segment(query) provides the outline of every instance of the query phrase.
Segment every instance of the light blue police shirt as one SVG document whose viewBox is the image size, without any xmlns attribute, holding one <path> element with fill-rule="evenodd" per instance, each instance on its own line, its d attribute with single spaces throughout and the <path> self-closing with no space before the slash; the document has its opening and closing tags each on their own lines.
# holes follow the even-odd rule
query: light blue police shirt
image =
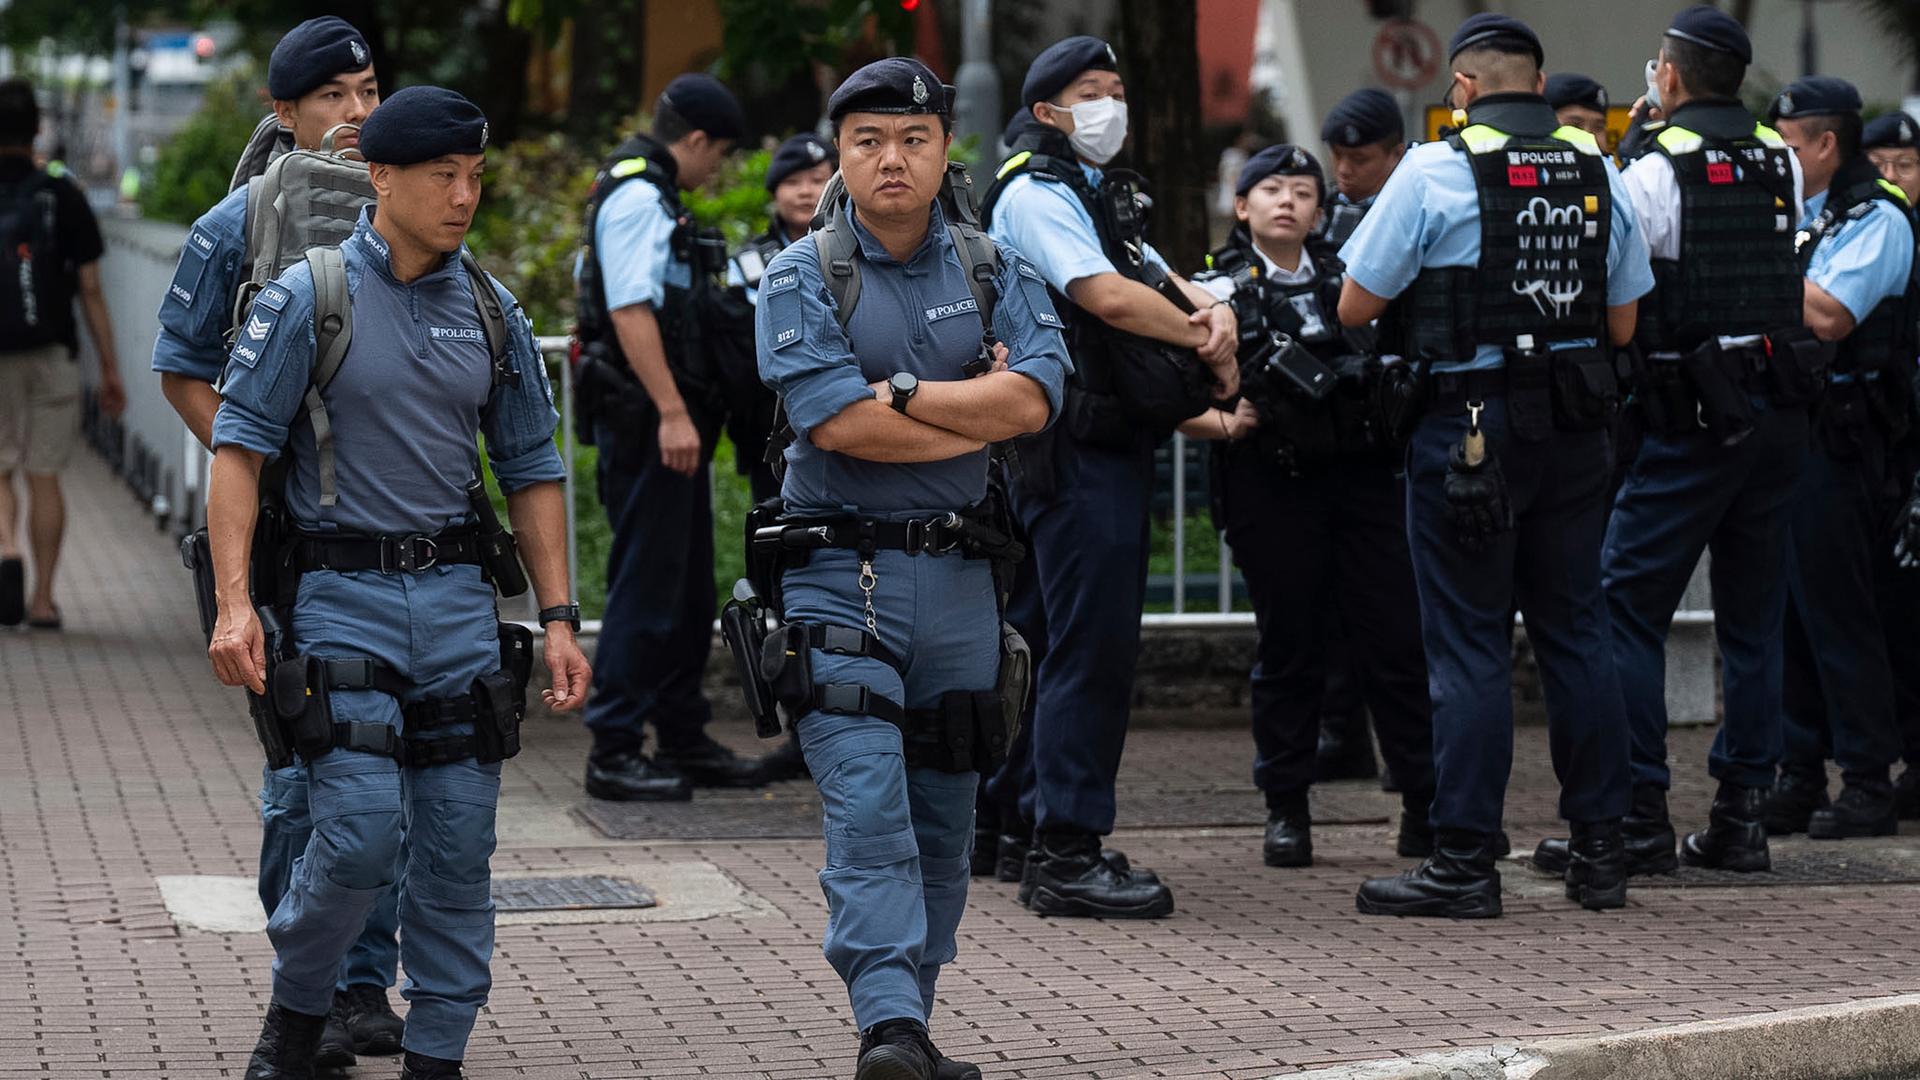
<svg viewBox="0 0 1920 1080">
<path fill-rule="evenodd" d="M 290 444 L 293 461 L 286 494 L 290 511 L 303 528 L 387 535 L 434 532 L 465 519 L 470 509 L 463 490 L 477 470 L 476 434 L 484 435 L 490 463 L 503 491 L 510 493 L 532 484 L 564 479 L 563 465 L 552 438 L 559 419 L 529 321 L 506 289 L 493 285 L 509 317 L 511 363 L 520 377 L 495 387 L 482 323 L 468 276 L 455 253 L 441 267 L 406 285 L 393 278 L 386 241 L 372 228 L 370 207 L 342 248 L 352 305 L 353 333 L 348 350 L 324 397 L 333 431 L 338 501 L 333 507 L 320 506 L 315 441 L 302 404 L 311 375 L 314 348 L 313 283 L 304 259 L 260 291 L 233 345 L 213 431 L 213 446 L 234 445 L 271 457 Z"/>
<path fill-rule="evenodd" d="M 1025 254 L 1047 283 L 1064 296 L 1070 282 L 1104 273 L 1118 272 L 1102 246 L 1090 211 L 1067 185 L 1027 171 L 1009 180 L 994 206 L 989 235 L 1000 244 Z M 1150 245 L 1143 245 L 1143 258 L 1166 271 L 1168 265 Z M 1081 163 L 1081 167 L 1089 182 L 1097 188 L 1102 181 L 1103 170 Z"/>
<path fill-rule="evenodd" d="M 1476 267 L 1480 257 L 1479 203 L 1472 171 L 1466 154 L 1439 140 L 1410 148 L 1340 252 L 1350 279 L 1374 295 L 1391 299 L 1406 290 L 1424 267 Z M 1611 160 L 1604 163 L 1612 200 L 1608 251 L 1607 306 L 1631 303 L 1654 288 L 1649 256 L 1630 196 Z M 1493 369 L 1504 365 L 1501 347 L 1482 343 L 1470 363 L 1435 362 L 1434 371 Z"/>
<path fill-rule="evenodd" d="M 237 287 L 251 272 L 243 266 L 246 244 L 247 187 L 243 186 L 230 193 L 192 225 L 182 248 L 176 271 L 161 302 L 151 367 L 154 372 L 185 375 L 210 384 L 218 383 L 229 353 L 225 335 L 230 324 Z"/>
<path fill-rule="evenodd" d="M 790 513 L 823 515 L 853 513 L 898 517 L 955 511 L 978 503 L 986 493 L 987 450 L 937 462 L 906 464 L 871 462 L 814 447 L 807 434 L 854 402 L 876 397 L 869 385 L 905 371 L 931 382 L 963 379 L 962 367 L 978 357 L 982 328 L 968 274 L 936 204 L 926 240 L 904 263 L 896 260 L 849 213 L 847 219 L 860 245 L 861 294 L 847 330 L 842 330 L 812 242 L 791 245 L 774 258 L 762 280 L 754 327 L 761 379 L 783 399 L 797 438 L 788 448 L 782 494 Z M 1038 270 L 1003 242 L 992 327 L 1009 352 L 1009 369 L 1036 380 L 1046 392 L 1051 420 L 1058 415 L 1071 366 L 1061 335 L 1061 325 Z"/>
<path fill-rule="evenodd" d="M 1913 233 L 1900 211 L 1883 199 L 1872 199 L 1868 210 L 1857 218 L 1846 214 L 1836 221 L 1814 249 L 1805 276 L 1840 302 L 1857 321 L 1864 321 L 1883 300 L 1902 294 L 1912 271 L 1915 247 Z M 1809 225 L 1824 209 L 1831 191 L 1826 191 L 1806 199 L 1801 227 Z"/>
<path fill-rule="evenodd" d="M 602 204 L 596 217 L 595 242 L 608 312 L 642 303 L 660 307 L 668 285 L 684 289 L 691 286 L 691 271 L 684 259 L 673 256 L 670 241 L 677 222 L 664 205 L 659 188 L 648 180 L 634 179 L 621 184 Z M 576 260 L 575 279 L 579 278 L 579 264 Z"/>
</svg>

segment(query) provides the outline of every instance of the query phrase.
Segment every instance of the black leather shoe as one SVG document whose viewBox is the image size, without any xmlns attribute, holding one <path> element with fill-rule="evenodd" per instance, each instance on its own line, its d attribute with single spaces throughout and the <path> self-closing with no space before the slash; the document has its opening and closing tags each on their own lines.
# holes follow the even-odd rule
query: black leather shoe
<svg viewBox="0 0 1920 1080">
<path fill-rule="evenodd" d="M 1625 907 L 1628 872 L 1625 848 L 1619 820 L 1594 823 L 1573 822 L 1568 851 L 1569 859 L 1564 876 L 1567 897 L 1590 911 Z"/>
<path fill-rule="evenodd" d="M 586 769 L 585 790 L 590 797 L 615 801 L 686 801 L 692 798 L 692 786 L 686 777 L 672 770 L 663 768 L 636 750 L 589 757 Z"/>
<path fill-rule="evenodd" d="M 1897 815 L 1894 805 L 1893 787 L 1889 781 L 1876 779 L 1868 781 L 1847 781 L 1833 804 L 1813 812 L 1806 829 L 1808 837 L 1814 839 L 1843 839 L 1894 835 L 1897 831 Z"/>
<path fill-rule="evenodd" d="M 1305 792 L 1269 800 L 1269 815 L 1265 830 L 1262 850 L 1264 865 L 1271 867 L 1304 867 L 1312 865 L 1311 819 Z"/>
<path fill-rule="evenodd" d="M 662 740 L 654 755 L 656 764 L 683 775 L 693 786 L 719 788 L 749 788 L 763 785 L 760 760 L 742 757 L 703 733 L 691 741 L 669 744 Z"/>
<path fill-rule="evenodd" d="M 901 1019 L 884 1021 L 862 1033 L 855 1080 L 939 1080 L 936 1063 L 939 1056 L 932 1044 L 925 1027 L 916 1021 Z"/>
<path fill-rule="evenodd" d="M 757 783 L 764 784 L 809 778 L 811 774 L 804 760 L 797 738 L 790 735 L 784 742 L 757 762 Z"/>
<path fill-rule="evenodd" d="M 1550 837 L 1540 841 L 1529 860 L 1532 869 L 1543 874 L 1554 877 L 1564 877 L 1570 860 L 1569 848 L 1571 842 L 1566 838 Z"/>
<path fill-rule="evenodd" d="M 1904 770 L 1894 783 L 1895 815 L 1901 820 L 1920 820 L 1920 767 L 1910 766 Z"/>
<path fill-rule="evenodd" d="M 1707 830 L 1688 834 L 1680 846 L 1680 857 L 1687 865 L 1741 872 L 1755 872 L 1769 870 L 1771 865 L 1766 829 L 1761 817 L 1769 788 L 1745 787 L 1723 781 L 1717 790 L 1710 811 Z"/>
<path fill-rule="evenodd" d="M 460 1061 L 436 1058 L 407 1050 L 399 1080 L 465 1080 Z"/>
<path fill-rule="evenodd" d="M 1378 775 L 1378 767 L 1365 713 L 1338 715 L 1321 714 L 1314 778 L 1318 781 L 1353 779 L 1372 779 Z"/>
<path fill-rule="evenodd" d="M 1029 909 L 1039 915 L 1102 918 L 1162 918 L 1172 913 L 1175 903 L 1167 885 L 1132 869 L 1119 853 L 1102 851 L 1098 836 L 1080 833 L 1055 833 L 1039 836 L 1033 861 L 1031 894 L 1026 902 Z"/>
<path fill-rule="evenodd" d="M 386 988 L 375 985 L 352 985 L 343 993 L 336 993 L 336 1007 L 345 1002 L 345 1020 L 354 1053 L 369 1056 L 388 1056 L 401 1053 L 405 1022 L 391 1009 Z"/>
<path fill-rule="evenodd" d="M 314 1074 L 314 1060 L 329 1016 L 297 1013 L 275 1004 L 268 1007 L 261 1033 L 247 1065 L 243 1080 L 311 1080 Z"/>
<path fill-rule="evenodd" d="M 1032 830 L 1022 829 L 1011 832 L 1002 832 L 997 838 L 997 856 L 994 872 L 996 879 L 1003 882 L 1023 882 L 1026 877 L 1026 866 L 1032 846 Z"/>
<path fill-rule="evenodd" d="M 1464 919 L 1497 917 L 1501 912 L 1500 881 L 1490 835 L 1441 829 L 1433 854 L 1412 870 L 1393 877 L 1371 879 L 1362 884 L 1355 898 L 1358 912 L 1373 915 L 1416 916 Z"/>
<path fill-rule="evenodd" d="M 344 995 L 336 991 L 325 1023 L 320 1041 L 315 1050 L 313 1064 L 316 1069 L 342 1069 L 352 1067 L 357 1063 L 347 1022 L 347 1005 Z"/>
<path fill-rule="evenodd" d="M 1769 836 L 1788 835 L 1807 830 L 1810 817 L 1817 811 L 1828 806 L 1827 783 L 1824 773 L 1810 775 L 1797 772 L 1782 772 L 1765 796 L 1761 811 L 1762 822 Z"/>
</svg>

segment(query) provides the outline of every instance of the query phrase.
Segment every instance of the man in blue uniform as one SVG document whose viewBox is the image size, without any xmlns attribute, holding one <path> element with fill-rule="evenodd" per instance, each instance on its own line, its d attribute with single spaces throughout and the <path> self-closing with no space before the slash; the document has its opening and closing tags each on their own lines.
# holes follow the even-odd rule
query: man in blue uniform
<svg viewBox="0 0 1920 1080">
<path fill-rule="evenodd" d="M 1806 194 L 1799 252 L 1805 271 L 1804 314 L 1807 327 L 1836 348 L 1794 508 L 1788 566 L 1789 608 L 1784 694 L 1786 741 L 1779 786 L 1769 806 L 1770 828 L 1803 828 L 1815 839 L 1889 835 L 1897 828 L 1889 768 L 1900 753 L 1891 670 L 1874 587 L 1884 513 L 1904 489 L 1888 469 L 1889 450 L 1911 430 L 1916 307 L 1912 275 L 1915 246 L 1914 214 L 1902 189 L 1884 179 L 1861 149 L 1860 97 L 1850 83 L 1816 75 L 1793 82 L 1776 98 L 1772 110 L 1782 136 L 1798 156 L 1804 172 Z M 1843 788 L 1827 806 L 1825 759 L 1831 756 L 1841 769 Z"/>
<path fill-rule="evenodd" d="M 1598 560 L 1610 463 L 1605 427 L 1616 401 L 1605 385 L 1614 368 L 1610 349 L 1632 336 L 1635 301 L 1652 286 L 1645 248 L 1624 186 L 1589 134 L 1561 126 L 1542 96 L 1542 48 L 1533 31 L 1517 19 L 1489 14 L 1468 18 L 1450 42 L 1453 102 L 1466 110 L 1457 136 L 1411 149 L 1341 254 L 1348 272 L 1339 307 L 1340 321 L 1353 328 L 1388 315 L 1391 339 L 1382 346 L 1413 366 L 1415 392 L 1408 407 L 1408 522 L 1434 708 L 1435 852 L 1420 866 L 1400 876 L 1367 881 L 1358 892 L 1358 910 L 1373 914 L 1492 917 L 1501 911 L 1494 851 L 1512 753 L 1509 622 L 1516 597 L 1544 676 L 1555 768 L 1562 781 L 1561 813 L 1576 830 L 1566 892 L 1586 907 L 1618 907 L 1626 900 L 1619 827 L 1628 802 L 1628 759 L 1619 685 L 1609 654 Z"/>
<path fill-rule="evenodd" d="M 598 491 L 614 533 L 608 556 L 607 593 L 594 692 L 584 718 L 593 736 L 584 785 L 589 796 L 618 800 L 689 799 L 692 785 L 743 786 L 755 784 L 757 763 L 737 756 L 705 733 L 712 709 L 701 688 L 715 608 L 709 463 L 726 405 L 725 378 L 701 340 L 725 251 L 720 241 L 696 228 L 678 194 L 707 184 L 745 129 L 744 117 L 734 96 L 711 76 L 692 74 L 673 79 L 654 106 L 652 133 L 636 135 L 614 151 L 596 179 L 586 212 L 586 243 L 576 267 L 583 357 L 578 409 L 598 450 Z M 643 752 L 643 724 L 653 725 L 657 749 L 651 760 Z"/>
<path fill-rule="evenodd" d="M 1034 123 L 1024 126 L 985 201 L 991 236 L 1028 255 L 1071 327 L 1076 373 L 1063 423 L 1016 446 L 1011 488 L 1014 510 L 1033 548 L 1014 590 L 1012 620 L 1033 648 L 1038 671 L 1032 717 L 1003 770 L 988 785 L 1003 822 L 1000 863 L 1004 869 L 1031 842 L 1022 864 L 1021 900 L 1038 914 L 1099 917 L 1163 917 L 1174 907 L 1171 891 L 1149 872 L 1131 870 L 1122 855 L 1101 848 L 1115 821 L 1115 783 L 1129 718 L 1145 583 L 1153 450 L 1177 424 L 1208 409 L 1210 382 L 1226 398 L 1237 390 L 1236 324 L 1230 307 L 1175 275 L 1146 241 L 1137 177 L 1102 172 L 1126 140 L 1125 88 L 1111 47 L 1083 35 L 1054 44 L 1033 60 L 1020 97 Z M 1158 357 L 1177 355 L 1183 382 L 1162 398 L 1119 381 L 1131 371 L 1176 371 Z M 1138 365 L 1116 359 L 1118 349 L 1155 349 L 1160 356 Z"/>
<path fill-rule="evenodd" d="M 252 274 L 247 251 L 248 187 L 242 184 L 195 222 L 182 249 L 176 273 L 160 306 L 152 369 L 160 374 L 164 394 L 197 439 L 210 448 L 214 418 L 221 399 L 217 388 L 226 362 L 237 288 Z M 340 124 L 355 125 L 337 132 L 337 147 L 357 146 L 357 128 L 379 102 L 379 87 L 366 42 L 356 29 L 339 18 L 327 16 L 305 21 L 282 38 L 269 57 L 268 88 L 276 115 L 299 149 L 319 149 L 325 134 Z M 316 1066 L 351 1066 L 355 1056 L 399 1053 L 402 1022 L 392 1010 L 385 991 L 397 981 L 397 891 L 381 899 L 348 955 Z M 261 794 L 262 838 L 258 877 L 260 898 L 270 917 L 286 891 L 295 859 L 306 849 L 312 830 L 305 763 L 298 762 L 281 769 L 265 768 Z"/>
<path fill-rule="evenodd" d="M 819 877 L 830 908 L 824 952 L 847 985 L 861 1039 L 858 1080 L 966 1080 L 980 1071 L 942 1058 L 927 1037 L 940 967 L 953 959 L 966 894 L 976 777 L 995 741 L 1004 749 L 1005 719 L 994 693 L 1001 642 L 994 575 L 968 519 L 987 496 L 988 445 L 1042 429 L 1058 414 L 1069 367 L 1055 314 L 1037 270 L 1004 244 L 993 251 L 990 296 L 965 252 L 973 248 L 939 196 L 947 171 L 950 99 L 933 74 L 916 60 L 893 58 L 862 67 L 831 95 L 827 111 L 841 155 L 846 198 L 829 208 L 823 232 L 776 255 L 761 282 L 756 318 L 760 371 L 781 397 L 792 428 L 777 526 L 760 530 L 784 556 L 766 578 L 778 582 L 775 604 L 804 642 L 787 650 L 808 662 L 809 678 L 777 683 L 825 806 L 826 866 Z M 1005 343 L 983 355 L 989 333 Z"/>
<path fill-rule="evenodd" d="M 1650 250 L 1657 288 L 1643 301 L 1636 336 L 1644 367 L 1635 395 L 1643 440 L 1616 499 L 1603 550 L 1603 579 L 1631 739 L 1632 795 L 1623 830 L 1629 874 L 1671 873 L 1678 865 L 1667 805 L 1665 646 L 1671 620 L 1703 551 L 1711 550 L 1716 632 L 1724 662 L 1725 720 L 1709 762 L 1720 787 L 1707 830 L 1689 837 L 1683 854 L 1691 864 L 1743 871 L 1766 869 L 1770 856 L 1755 811 L 1777 764 L 1789 506 L 1807 453 L 1807 409 L 1824 351 L 1800 323 L 1801 274 L 1792 246 L 1799 171 L 1779 134 L 1755 121 L 1738 100 L 1752 48 L 1743 26 L 1730 15 L 1703 5 L 1677 14 L 1662 40 L 1655 77 L 1668 120 L 1623 176 Z M 1547 840 L 1535 854 L 1535 867 L 1559 874 L 1568 862 L 1565 840 Z"/>
<path fill-rule="evenodd" d="M 464 260 L 463 239 L 479 197 L 487 124 L 482 113 L 457 93 L 421 86 L 397 93 L 369 116 L 359 139 L 379 201 L 341 248 L 323 248 L 262 290 L 234 343 L 211 436 L 215 451 L 208 508 L 219 608 L 210 655 L 220 680 L 271 697 L 308 767 L 313 834 L 267 927 L 276 950 L 272 999 L 247 1080 L 305 1080 L 344 959 L 377 903 L 405 879 L 399 919 L 409 1002 L 402 1078 L 456 1080 L 470 1031 L 489 990 L 494 915 L 488 880 L 501 761 L 516 752 L 523 683 L 503 657 L 492 576 L 503 565 L 484 554 L 501 537 L 482 528 L 465 488 L 478 473 L 476 438 L 483 435 L 548 626 L 544 656 L 555 677 L 546 702 L 563 710 L 582 701 L 591 673 L 574 640 L 564 548 L 563 468 L 551 438 L 557 419 L 529 323 L 516 313 L 498 345 L 483 309 L 518 312 L 512 297 Z M 278 454 L 291 456 L 284 499 L 291 529 L 268 564 L 295 574 L 286 651 L 273 653 L 250 596 L 249 569 L 262 464 Z M 319 432 L 329 433 L 333 471 L 320 469 Z M 329 307 L 350 303 L 350 341 L 333 332 L 347 317 Z M 316 396 L 309 389 L 334 358 L 337 367 Z"/>
<path fill-rule="evenodd" d="M 1609 99 L 1605 88 L 1589 76 L 1570 72 L 1557 72 L 1547 78 L 1543 94 L 1561 124 L 1584 131 L 1593 136 L 1604 153 L 1612 153 L 1612 147 L 1607 125 Z"/>
</svg>

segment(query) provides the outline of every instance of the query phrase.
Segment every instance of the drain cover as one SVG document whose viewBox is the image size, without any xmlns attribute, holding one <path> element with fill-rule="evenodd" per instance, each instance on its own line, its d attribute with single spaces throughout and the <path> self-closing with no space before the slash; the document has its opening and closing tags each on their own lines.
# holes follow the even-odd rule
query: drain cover
<svg viewBox="0 0 1920 1080">
<path fill-rule="evenodd" d="M 555 911 L 648 908 L 656 906 L 657 900 L 651 891 L 629 879 L 605 876 L 579 876 L 575 877 L 496 878 L 491 881 L 491 893 L 498 910 L 504 912 Z"/>
</svg>

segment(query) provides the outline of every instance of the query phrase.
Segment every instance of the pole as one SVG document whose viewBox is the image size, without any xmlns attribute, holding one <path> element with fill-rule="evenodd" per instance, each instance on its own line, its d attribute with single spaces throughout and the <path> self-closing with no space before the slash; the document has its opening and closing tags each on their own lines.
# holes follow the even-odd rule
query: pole
<svg viewBox="0 0 1920 1080">
<path fill-rule="evenodd" d="M 1818 56 L 1814 0 L 1802 0 L 1802 25 L 1800 38 L 1801 68 L 1801 76 L 1810 76 L 1816 73 L 1818 68 Z"/>
<path fill-rule="evenodd" d="M 132 167 L 130 111 L 131 101 L 130 44 L 131 31 L 126 19 L 125 7 L 118 7 L 115 14 L 116 24 L 111 65 L 112 90 L 114 103 L 111 133 L 115 167 L 116 186 L 124 180 L 128 169 Z"/>
<path fill-rule="evenodd" d="M 961 137 L 977 136 L 982 159 L 992 159 L 1000 134 L 1001 111 L 999 76 L 989 58 L 991 50 L 991 0 L 965 0 L 961 18 L 962 40 L 962 62 L 956 72 L 955 131 Z"/>
</svg>

